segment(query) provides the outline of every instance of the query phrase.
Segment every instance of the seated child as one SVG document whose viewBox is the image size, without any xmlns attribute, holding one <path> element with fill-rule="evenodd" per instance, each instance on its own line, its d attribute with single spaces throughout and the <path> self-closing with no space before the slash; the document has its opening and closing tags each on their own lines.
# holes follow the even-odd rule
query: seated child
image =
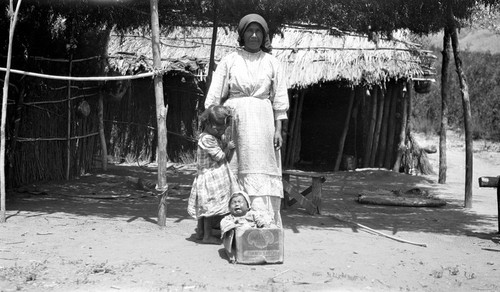
<svg viewBox="0 0 500 292">
<path fill-rule="evenodd" d="M 250 209 L 250 200 L 248 195 L 242 191 L 237 191 L 230 196 L 229 203 L 229 208 L 230 214 L 226 215 L 220 222 L 221 232 L 221 237 L 223 237 L 225 232 L 235 228 L 275 228 L 276 226 L 271 217 L 264 213 L 256 211 Z"/>
</svg>

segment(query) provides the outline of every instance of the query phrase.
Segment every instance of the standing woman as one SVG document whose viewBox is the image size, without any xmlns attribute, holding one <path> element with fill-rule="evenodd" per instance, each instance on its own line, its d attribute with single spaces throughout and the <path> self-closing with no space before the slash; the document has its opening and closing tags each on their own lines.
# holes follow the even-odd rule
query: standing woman
<svg viewBox="0 0 500 292">
<path fill-rule="evenodd" d="M 232 139 L 236 145 L 236 151 L 230 162 L 230 169 L 238 176 L 238 181 L 250 197 L 252 209 L 266 212 L 273 216 L 278 226 L 282 226 L 280 211 L 281 199 L 283 195 L 280 149 L 283 142 L 281 133 L 282 129 L 282 121 L 287 118 L 287 112 L 289 105 L 286 83 L 278 60 L 270 54 L 271 50 L 268 27 L 264 18 L 256 14 L 248 14 L 240 20 L 238 28 L 238 41 L 241 48 L 221 59 L 213 76 L 210 88 L 205 103 L 205 107 L 215 104 L 223 104 L 232 110 L 232 125 L 229 130 Z"/>
</svg>

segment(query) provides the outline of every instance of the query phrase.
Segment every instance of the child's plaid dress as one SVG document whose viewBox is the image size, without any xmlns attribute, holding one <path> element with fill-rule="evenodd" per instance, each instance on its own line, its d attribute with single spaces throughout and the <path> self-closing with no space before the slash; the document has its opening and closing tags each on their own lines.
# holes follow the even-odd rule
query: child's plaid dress
<svg viewBox="0 0 500 292">
<path fill-rule="evenodd" d="M 221 147 L 221 141 L 210 134 L 202 133 L 198 141 L 197 158 L 197 175 L 193 183 L 188 204 L 188 213 L 195 219 L 217 215 L 224 215 L 228 213 L 228 203 L 232 190 L 233 185 L 236 181 L 229 169 L 225 155 Z"/>
</svg>

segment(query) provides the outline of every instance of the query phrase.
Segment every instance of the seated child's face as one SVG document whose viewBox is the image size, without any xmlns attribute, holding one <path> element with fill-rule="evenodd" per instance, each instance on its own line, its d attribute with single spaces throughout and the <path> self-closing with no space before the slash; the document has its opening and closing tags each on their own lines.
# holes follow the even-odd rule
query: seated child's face
<svg viewBox="0 0 500 292">
<path fill-rule="evenodd" d="M 229 210 L 231 214 L 238 217 L 244 215 L 248 212 L 249 208 L 248 204 L 244 197 L 241 195 L 237 195 L 231 199 L 231 201 L 229 205 Z"/>
</svg>

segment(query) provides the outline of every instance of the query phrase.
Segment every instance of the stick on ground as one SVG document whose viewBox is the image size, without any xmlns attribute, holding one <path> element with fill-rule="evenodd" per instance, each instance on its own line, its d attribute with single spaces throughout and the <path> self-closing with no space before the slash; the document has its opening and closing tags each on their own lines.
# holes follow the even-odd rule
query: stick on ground
<svg viewBox="0 0 500 292">
<path fill-rule="evenodd" d="M 358 223 L 343 219 L 340 218 L 336 216 L 331 215 L 331 217 L 337 220 L 351 224 L 363 229 L 365 229 L 372 232 L 385 237 L 401 242 L 419 246 L 426 247 L 427 247 L 427 244 L 423 243 L 417 243 L 399 238 L 385 234 L 381 232 L 368 227 Z"/>
</svg>

